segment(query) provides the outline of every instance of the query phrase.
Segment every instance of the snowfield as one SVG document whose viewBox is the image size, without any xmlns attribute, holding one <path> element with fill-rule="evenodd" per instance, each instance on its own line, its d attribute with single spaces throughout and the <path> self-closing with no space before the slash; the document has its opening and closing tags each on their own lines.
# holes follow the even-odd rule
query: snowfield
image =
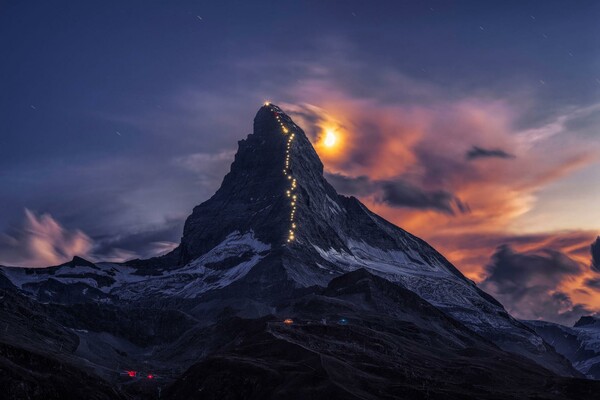
<svg viewBox="0 0 600 400">
<path fill-rule="evenodd" d="M 96 268 L 88 266 L 66 266 L 44 269 L 31 269 L 4 267 L 0 270 L 16 287 L 32 295 L 36 295 L 39 287 L 50 280 L 66 285 L 81 284 L 97 289 L 107 295 L 127 300 L 137 300 L 149 296 L 194 298 L 208 291 L 225 287 L 242 278 L 266 255 L 271 246 L 256 239 L 252 231 L 242 234 L 236 231 L 228 235 L 226 239 L 207 253 L 182 267 L 162 270 L 158 273 L 146 274 L 144 269 L 111 263 L 97 263 Z M 232 267 L 221 269 L 213 269 L 209 267 L 228 259 L 234 260 Z M 45 289 L 45 294 L 51 297 L 56 293 Z M 235 259 L 240 257 L 240 262 L 236 264 Z M 87 295 L 87 289 L 84 289 L 83 295 Z"/>
</svg>

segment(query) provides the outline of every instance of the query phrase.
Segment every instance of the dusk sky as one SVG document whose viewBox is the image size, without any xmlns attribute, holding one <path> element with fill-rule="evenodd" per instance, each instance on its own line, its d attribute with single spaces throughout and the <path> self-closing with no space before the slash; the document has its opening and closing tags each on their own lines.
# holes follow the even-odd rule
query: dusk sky
<svg viewBox="0 0 600 400">
<path fill-rule="evenodd" d="M 184 221 L 194 206 L 209 198 L 221 183 L 241 139 L 252 131 L 252 118 L 265 100 L 272 101 L 293 117 L 311 139 L 324 163 L 328 180 L 342 193 L 356 196 L 377 213 L 429 242 L 517 317 L 570 323 L 581 315 L 600 311 L 600 242 L 591 247 L 600 232 L 600 5 L 598 1 L 378 1 L 320 1 L 268 1 L 206 2 L 194 1 L 2 1 L 0 10 L 0 263 L 6 265 L 43 266 L 60 264 L 75 254 L 94 260 L 120 261 L 163 253 L 179 243 Z M 336 134 L 336 146 L 327 149 L 322 142 L 327 131 Z"/>
</svg>

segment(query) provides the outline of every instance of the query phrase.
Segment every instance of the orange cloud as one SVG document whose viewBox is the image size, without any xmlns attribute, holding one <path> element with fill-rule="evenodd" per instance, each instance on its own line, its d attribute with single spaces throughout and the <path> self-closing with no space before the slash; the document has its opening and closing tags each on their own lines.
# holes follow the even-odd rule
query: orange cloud
<svg viewBox="0 0 600 400">
<path fill-rule="evenodd" d="M 381 102 L 371 97 L 347 93 L 327 80 L 314 79 L 300 84 L 297 105 L 285 105 L 316 143 L 326 127 L 334 127 L 343 133 L 344 143 L 342 150 L 333 154 L 316 146 L 328 172 L 341 178 L 364 183 L 362 190 L 353 193 L 371 209 L 387 219 L 430 242 L 470 278 L 480 282 L 486 278 L 486 267 L 497 246 L 508 243 L 518 252 L 535 252 L 550 248 L 564 253 L 583 266 L 590 260 L 580 252 L 593 241 L 597 232 L 548 232 L 536 235 L 519 235 L 514 232 L 536 230 L 533 226 L 520 227 L 520 218 L 535 209 L 540 190 L 599 160 L 599 149 L 571 138 L 565 146 L 566 124 L 578 111 L 557 118 L 542 126 L 521 131 L 518 122 L 526 110 L 526 106 L 486 97 L 473 97 L 449 100 L 437 97 L 436 89 L 427 86 L 420 95 L 431 98 L 431 102 Z M 442 208 L 413 207 L 381 201 L 381 186 L 376 183 L 398 181 L 427 193 L 447 193 L 460 201 L 469 212 L 444 212 Z M 585 280 L 593 277 L 594 272 L 582 267 L 580 272 L 564 276 L 555 288 L 569 294 L 574 302 L 584 304 L 596 310 L 600 309 L 600 293 L 582 290 Z M 495 149 L 490 153 L 511 155 L 503 157 L 468 157 L 474 146 L 483 149 Z M 310 99 L 310 103 L 301 103 L 305 99 Z"/>
</svg>

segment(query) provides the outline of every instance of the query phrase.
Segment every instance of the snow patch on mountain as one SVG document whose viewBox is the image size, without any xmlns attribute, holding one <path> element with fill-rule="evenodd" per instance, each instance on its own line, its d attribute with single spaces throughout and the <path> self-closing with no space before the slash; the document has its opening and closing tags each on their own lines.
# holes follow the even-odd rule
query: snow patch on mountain
<svg viewBox="0 0 600 400">
<path fill-rule="evenodd" d="M 208 252 L 180 268 L 166 271 L 155 277 L 148 277 L 142 282 L 124 285 L 113 292 L 122 298 L 130 300 L 142 299 L 146 296 L 158 294 L 162 296 L 173 297 L 194 298 L 208 291 L 223 288 L 244 277 L 266 254 L 270 250 L 271 246 L 256 239 L 252 231 L 242 234 L 236 231 L 228 235 L 223 241 Z M 222 262 L 230 261 L 230 265 L 222 268 L 217 265 Z"/>
<path fill-rule="evenodd" d="M 578 323 L 573 327 L 568 327 L 555 323 L 543 321 L 525 321 L 530 326 L 559 353 L 563 355 L 572 362 L 573 366 L 589 378 L 594 379 L 600 379 L 600 323 L 582 325 Z"/>
<path fill-rule="evenodd" d="M 220 262 L 230 257 L 234 257 L 246 253 L 250 252 L 255 254 L 252 265 L 254 265 L 262 258 L 257 255 L 271 250 L 271 245 L 263 243 L 256 239 L 253 230 L 244 234 L 240 234 L 237 230 L 226 237 L 226 239 L 203 256 L 197 258 L 181 269 L 179 271 L 188 271 L 203 267 L 208 264 Z"/>
<path fill-rule="evenodd" d="M 256 239 L 252 231 L 243 234 L 237 231 L 227 236 L 223 241 L 208 252 L 180 268 L 163 270 L 158 272 L 128 266 L 109 263 L 99 263 L 96 268 L 85 266 L 66 266 L 53 269 L 43 269 L 31 270 L 20 268 L 3 268 L 2 272 L 15 286 L 31 294 L 36 295 L 36 287 L 51 279 L 67 285 L 79 283 L 98 289 L 107 295 L 111 295 L 128 300 L 139 300 L 155 295 L 170 297 L 194 298 L 207 291 L 222 288 L 244 277 L 265 255 L 272 247 L 268 244 L 263 243 Z M 218 268 L 218 263 L 228 261 L 227 268 Z"/>
<path fill-rule="evenodd" d="M 450 271 L 437 259 L 429 259 L 427 263 L 418 252 L 408 247 L 405 251 L 395 250 L 385 250 L 368 245 L 364 241 L 348 240 L 347 245 L 349 251 L 331 249 L 325 250 L 317 246 L 313 245 L 321 257 L 346 272 L 352 271 L 360 268 L 365 268 L 374 274 L 393 282 L 401 284 L 439 308 L 445 311 L 477 332 L 484 332 L 491 328 L 514 329 L 514 325 L 510 318 L 498 318 L 498 312 L 504 312 L 501 308 L 484 300 L 474 285 L 470 284 L 458 277 Z"/>
</svg>

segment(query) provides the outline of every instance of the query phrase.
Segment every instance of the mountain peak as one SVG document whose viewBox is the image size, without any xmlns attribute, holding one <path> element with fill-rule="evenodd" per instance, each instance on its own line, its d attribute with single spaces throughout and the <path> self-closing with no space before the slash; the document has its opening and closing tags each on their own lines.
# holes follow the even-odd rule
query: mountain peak
<svg viewBox="0 0 600 400">
<path fill-rule="evenodd" d="M 586 326 L 588 327 L 596 325 L 600 326 L 600 317 L 596 316 L 588 315 L 590 316 L 582 316 L 574 325 L 575 328 L 585 327 Z"/>
<path fill-rule="evenodd" d="M 292 123 L 291 118 L 281 110 L 281 108 L 274 104 L 269 103 L 260 107 L 255 116 L 253 125 L 254 133 L 259 135 L 272 134 L 275 136 L 281 137 L 281 123 L 285 122 L 289 124 Z"/>
<path fill-rule="evenodd" d="M 60 265 L 58 266 L 68 266 L 72 267 L 81 266 L 95 267 L 97 266 L 93 263 L 81 257 L 77 256 L 73 256 L 72 260 L 67 262 Z"/>
<path fill-rule="evenodd" d="M 271 257 L 296 285 L 303 286 L 319 285 L 324 286 L 335 276 L 364 265 L 357 255 L 374 251 L 392 252 L 405 251 L 410 248 L 418 248 L 420 253 L 401 257 L 418 268 L 434 264 L 453 278 L 472 285 L 461 273 L 424 242 L 374 214 L 355 198 L 339 195 L 323 176 L 323 165 L 311 143 L 301 128 L 277 105 L 267 102 L 258 111 L 254 119 L 253 133 L 241 141 L 230 171 L 215 194 L 208 200 L 196 207 L 186 221 L 180 247 L 171 254 L 179 256 L 179 265 L 188 264 L 220 245 L 224 245 L 232 237 L 245 237 L 256 249 L 271 246 Z M 393 265 L 403 260 L 389 260 Z"/>
<path fill-rule="evenodd" d="M 257 239 L 278 248 L 297 240 L 299 208 L 303 200 L 307 200 L 308 185 L 315 189 L 325 184 L 323 176 L 323 166 L 304 132 L 276 105 L 270 103 L 262 106 L 255 116 L 253 133 L 238 143 L 239 147 L 230 171 L 213 197 L 196 207 L 186 222 L 182 240 L 180 262 L 186 263 L 201 255 L 221 242 L 232 232 L 252 232 Z M 334 193 L 333 189 L 329 187 L 328 191 Z"/>
</svg>

